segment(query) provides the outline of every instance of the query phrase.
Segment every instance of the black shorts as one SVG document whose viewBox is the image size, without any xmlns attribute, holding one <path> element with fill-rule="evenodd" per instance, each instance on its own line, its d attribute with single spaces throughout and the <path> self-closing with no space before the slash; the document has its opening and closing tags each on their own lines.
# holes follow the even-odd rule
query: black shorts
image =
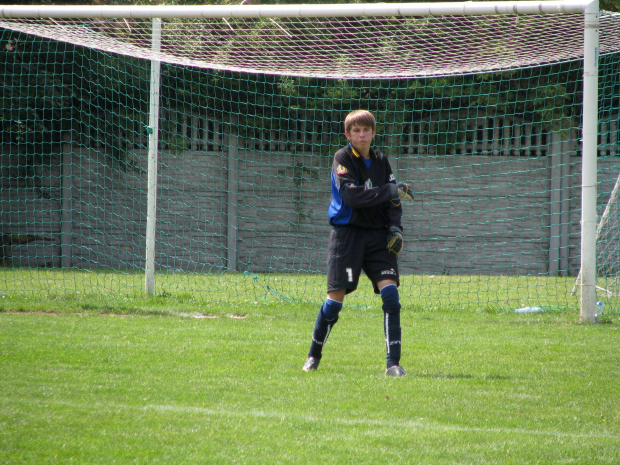
<svg viewBox="0 0 620 465">
<path fill-rule="evenodd" d="M 388 279 L 399 282 L 397 255 L 388 251 L 387 246 L 387 229 L 367 229 L 351 226 L 335 226 L 330 233 L 330 240 L 328 248 L 328 265 L 327 269 L 328 285 L 328 292 L 338 290 L 345 289 L 347 294 L 357 289 L 360 276 L 362 269 L 373 284 L 375 293 L 379 293 L 377 282 Z"/>
</svg>

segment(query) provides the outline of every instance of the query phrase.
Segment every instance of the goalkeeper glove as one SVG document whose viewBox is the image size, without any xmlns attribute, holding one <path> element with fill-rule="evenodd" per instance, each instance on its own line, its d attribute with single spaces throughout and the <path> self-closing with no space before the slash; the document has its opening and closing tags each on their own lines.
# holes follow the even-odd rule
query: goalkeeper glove
<svg viewBox="0 0 620 465">
<path fill-rule="evenodd" d="M 388 233 L 387 240 L 387 249 L 391 252 L 395 254 L 399 254 L 403 247 L 403 239 L 401 231 L 397 226 L 391 226 Z"/>
<path fill-rule="evenodd" d="M 401 182 L 397 183 L 398 196 L 402 199 L 410 201 L 414 201 L 413 193 L 407 183 Z"/>
</svg>

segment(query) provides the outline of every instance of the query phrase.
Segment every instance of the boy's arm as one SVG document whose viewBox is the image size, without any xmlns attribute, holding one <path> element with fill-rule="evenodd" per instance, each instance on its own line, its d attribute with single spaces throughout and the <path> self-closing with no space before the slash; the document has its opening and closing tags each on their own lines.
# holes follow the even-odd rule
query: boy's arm
<svg viewBox="0 0 620 465">
<path fill-rule="evenodd" d="M 386 173 L 387 183 L 393 183 L 397 188 L 396 195 L 382 206 L 381 210 L 389 230 L 394 226 L 399 229 L 397 230 L 402 233 L 403 229 L 401 220 L 402 216 L 402 203 L 398 191 L 398 185 L 395 180 L 390 164 L 387 161 Z"/>
<path fill-rule="evenodd" d="M 382 214 L 388 227 L 396 226 L 401 233 L 403 229 L 402 226 L 402 206 L 401 202 L 399 198 L 393 199 L 383 205 L 381 209 Z"/>
<path fill-rule="evenodd" d="M 352 167 L 347 166 L 346 159 L 337 155 L 334 160 L 332 171 L 337 184 L 338 190 L 343 201 L 351 208 L 368 208 L 382 205 L 393 200 L 400 206 L 400 197 L 412 200 L 411 191 L 407 186 L 403 192 L 401 187 L 403 183 L 397 184 L 388 162 L 387 166 L 386 183 L 382 186 L 368 189 L 365 185 L 359 185 L 358 181 L 354 176 Z"/>
<path fill-rule="evenodd" d="M 350 182 L 342 184 L 341 190 L 340 190 L 342 198 L 346 204 L 353 208 L 365 208 L 379 206 L 395 198 L 398 198 L 397 187 L 395 183 L 390 183 L 378 188 L 374 188 L 368 189 L 364 186 L 358 186 L 353 182 Z"/>
<path fill-rule="evenodd" d="M 337 155 L 333 164 L 333 172 L 337 187 L 344 202 L 351 208 L 365 208 L 378 206 L 394 198 L 398 198 L 398 189 L 394 180 L 380 187 L 368 189 L 365 185 L 359 185 L 357 180 L 353 174 L 354 170 L 351 166 L 347 166 L 346 159 Z"/>
</svg>

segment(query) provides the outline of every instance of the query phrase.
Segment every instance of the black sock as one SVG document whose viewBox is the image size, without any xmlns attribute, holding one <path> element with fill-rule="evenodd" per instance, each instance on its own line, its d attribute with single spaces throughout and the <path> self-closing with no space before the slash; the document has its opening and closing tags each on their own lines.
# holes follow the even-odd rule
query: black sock
<svg viewBox="0 0 620 465">
<path fill-rule="evenodd" d="M 386 361 L 387 367 L 394 365 L 399 365 L 401 356 L 401 336 L 400 313 L 401 306 L 399 300 L 399 295 L 397 285 L 387 285 L 381 291 L 381 296 L 383 301 L 384 321 L 384 329 L 386 341 Z"/>
<path fill-rule="evenodd" d="M 386 339 L 386 366 L 388 367 L 400 364 L 401 352 L 401 336 L 400 313 L 392 314 L 386 312 L 384 315 L 384 324 Z"/>
</svg>

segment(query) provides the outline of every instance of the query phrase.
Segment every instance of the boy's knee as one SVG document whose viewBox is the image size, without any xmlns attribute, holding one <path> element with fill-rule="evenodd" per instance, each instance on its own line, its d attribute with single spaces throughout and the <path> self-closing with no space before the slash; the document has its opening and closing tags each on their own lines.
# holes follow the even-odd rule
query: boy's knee
<svg viewBox="0 0 620 465">
<path fill-rule="evenodd" d="M 324 319 L 331 322 L 338 319 L 339 313 L 343 306 L 343 303 L 329 299 L 327 299 L 321 308 L 321 312 Z"/>
<path fill-rule="evenodd" d="M 396 284 L 390 284 L 380 289 L 381 296 L 383 303 L 383 308 L 384 312 L 391 314 L 399 313 L 401 308 L 399 300 L 399 295 L 398 288 Z"/>
</svg>

